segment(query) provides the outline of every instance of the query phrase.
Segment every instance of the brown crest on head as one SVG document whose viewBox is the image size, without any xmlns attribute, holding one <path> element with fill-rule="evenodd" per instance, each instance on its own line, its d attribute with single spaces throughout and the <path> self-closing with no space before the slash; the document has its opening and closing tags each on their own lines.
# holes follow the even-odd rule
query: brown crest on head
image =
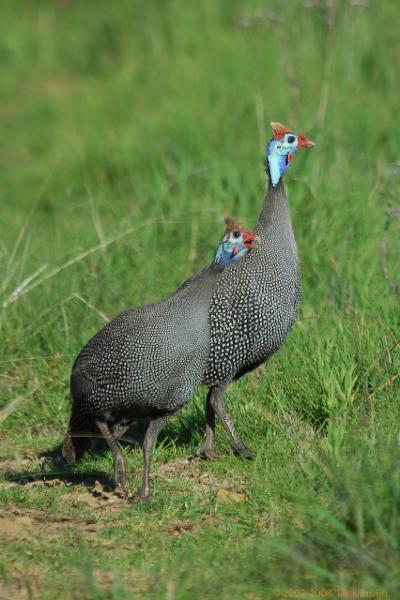
<svg viewBox="0 0 400 600">
<path fill-rule="evenodd" d="M 242 234 L 242 238 L 244 243 L 247 248 L 249 248 L 258 243 L 258 237 L 250 230 L 242 226 L 239 221 L 231 217 L 226 217 L 224 220 L 227 226 L 225 231 L 225 235 L 229 236 L 232 231 L 236 229 Z"/>
<path fill-rule="evenodd" d="M 282 139 L 284 135 L 288 133 L 292 133 L 292 130 L 277 122 L 271 122 L 270 124 L 273 131 L 273 138 L 278 140 Z"/>
<path fill-rule="evenodd" d="M 230 233 L 233 229 L 236 229 L 243 230 L 243 228 L 238 220 L 235 219 L 231 217 L 227 217 L 223 220 L 227 226 L 225 232 L 226 234 Z"/>
</svg>

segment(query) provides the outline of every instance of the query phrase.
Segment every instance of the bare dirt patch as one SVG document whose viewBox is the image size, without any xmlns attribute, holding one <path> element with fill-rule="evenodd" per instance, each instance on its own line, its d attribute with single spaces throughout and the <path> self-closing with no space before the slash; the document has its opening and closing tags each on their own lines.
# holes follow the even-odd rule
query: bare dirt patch
<svg viewBox="0 0 400 600">
<path fill-rule="evenodd" d="M 175 520 L 168 528 L 168 532 L 170 535 L 177 536 L 181 535 L 183 533 L 192 530 L 200 524 L 193 521 L 185 520 Z"/>
<path fill-rule="evenodd" d="M 193 492 L 199 492 L 203 493 L 213 491 L 217 492 L 217 498 L 222 499 L 222 496 L 238 502 L 243 501 L 246 497 L 244 491 L 245 485 L 245 481 L 238 477 L 237 473 L 233 472 L 230 475 L 230 479 L 220 479 L 214 476 L 212 473 L 201 468 L 202 463 L 201 459 L 184 458 L 171 461 L 158 467 L 153 474 L 153 478 L 171 482 L 179 480 L 187 482 L 191 487 Z M 221 494 L 221 490 L 226 490 L 226 494 Z"/>
<path fill-rule="evenodd" d="M 228 489 L 220 488 L 217 493 L 217 501 L 222 502 L 230 502 L 241 503 L 245 501 L 247 497 L 243 492 L 238 492 L 232 491 Z"/>
<path fill-rule="evenodd" d="M 60 530 L 70 527 L 79 528 L 83 531 L 93 531 L 97 529 L 97 522 L 93 519 L 79 519 L 69 516 L 60 516 L 45 512 L 32 509 L 10 507 L 0 512 L 0 534 L 7 538 L 9 541 L 18 539 L 35 538 L 39 532 L 43 532 L 49 538 L 59 534 Z"/>
<path fill-rule="evenodd" d="M 20 487 L 21 485 L 26 489 L 37 487 L 47 487 L 45 488 L 57 487 L 61 485 L 66 486 L 70 486 L 73 484 L 71 482 L 63 480 L 56 478 L 46 479 L 45 475 L 41 476 L 33 475 L 28 472 L 27 471 L 26 476 L 23 475 L 14 481 L 4 481 L 0 482 L 0 490 L 13 487 Z"/>
<path fill-rule="evenodd" d="M 93 488 L 89 490 L 81 488 L 62 495 L 59 499 L 63 503 L 72 506 L 79 504 L 82 504 L 91 509 L 97 510 L 108 513 L 118 511 L 123 507 L 127 505 L 129 501 L 123 494 L 118 491 L 111 491 L 107 486 L 102 484 L 98 481 L 96 481 Z"/>
</svg>

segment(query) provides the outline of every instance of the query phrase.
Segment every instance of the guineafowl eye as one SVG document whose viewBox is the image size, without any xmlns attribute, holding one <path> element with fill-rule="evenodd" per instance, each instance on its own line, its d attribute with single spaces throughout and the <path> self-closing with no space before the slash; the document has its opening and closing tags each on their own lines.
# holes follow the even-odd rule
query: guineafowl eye
<svg viewBox="0 0 400 600">
<path fill-rule="evenodd" d="M 292 136 L 288 136 L 287 140 L 290 144 L 294 142 L 296 138 L 294 137 L 296 136 L 290 135 Z"/>
<path fill-rule="evenodd" d="M 240 237 L 240 232 L 236 230 L 233 230 L 232 234 L 235 239 L 236 237 L 236 239 Z"/>
</svg>

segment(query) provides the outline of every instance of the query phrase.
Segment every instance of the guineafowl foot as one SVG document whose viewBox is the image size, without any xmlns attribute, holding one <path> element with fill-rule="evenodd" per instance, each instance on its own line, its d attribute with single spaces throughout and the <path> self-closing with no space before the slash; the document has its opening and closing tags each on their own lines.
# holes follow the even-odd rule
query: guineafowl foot
<svg viewBox="0 0 400 600">
<path fill-rule="evenodd" d="M 150 500 L 150 496 L 149 492 L 146 493 L 145 491 L 141 490 L 140 490 L 138 498 L 139 502 L 147 502 Z"/>
<path fill-rule="evenodd" d="M 243 444 L 238 445 L 238 444 L 234 446 L 234 450 L 237 455 L 249 460 L 253 460 L 255 457 L 255 453 L 250 449 Z"/>
<path fill-rule="evenodd" d="M 204 443 L 198 447 L 194 452 L 192 456 L 202 458 L 207 460 L 216 461 L 220 459 L 219 455 L 216 452 L 214 448 L 210 446 L 205 443 Z"/>
<path fill-rule="evenodd" d="M 222 423 L 230 438 L 230 440 L 236 454 L 247 459 L 253 459 L 255 456 L 253 452 L 242 443 L 236 431 L 232 421 L 224 406 L 224 386 L 218 386 L 211 388 L 208 394 L 206 407 L 209 416 L 205 422 L 210 423 L 210 433 L 208 433 L 206 428 L 206 443 L 208 438 L 214 440 L 214 412 L 220 418 Z"/>
<path fill-rule="evenodd" d="M 130 499 L 129 498 L 129 494 L 127 486 L 124 486 L 120 485 L 114 488 L 114 492 L 118 497 L 123 498 L 126 500 Z"/>
</svg>

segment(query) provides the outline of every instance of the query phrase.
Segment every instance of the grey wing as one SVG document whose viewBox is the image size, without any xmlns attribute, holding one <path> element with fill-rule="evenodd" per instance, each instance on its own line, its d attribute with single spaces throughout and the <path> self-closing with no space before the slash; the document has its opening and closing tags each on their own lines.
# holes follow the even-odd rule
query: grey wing
<svg viewBox="0 0 400 600">
<path fill-rule="evenodd" d="M 79 398 L 88 395 L 96 389 L 110 385 L 119 380 L 124 374 L 127 357 L 131 356 L 131 351 L 139 331 L 143 328 L 145 321 L 141 309 L 132 309 L 122 313 L 96 334 L 83 348 L 77 357 L 72 368 L 71 379 L 71 393 L 74 398 Z"/>
</svg>

